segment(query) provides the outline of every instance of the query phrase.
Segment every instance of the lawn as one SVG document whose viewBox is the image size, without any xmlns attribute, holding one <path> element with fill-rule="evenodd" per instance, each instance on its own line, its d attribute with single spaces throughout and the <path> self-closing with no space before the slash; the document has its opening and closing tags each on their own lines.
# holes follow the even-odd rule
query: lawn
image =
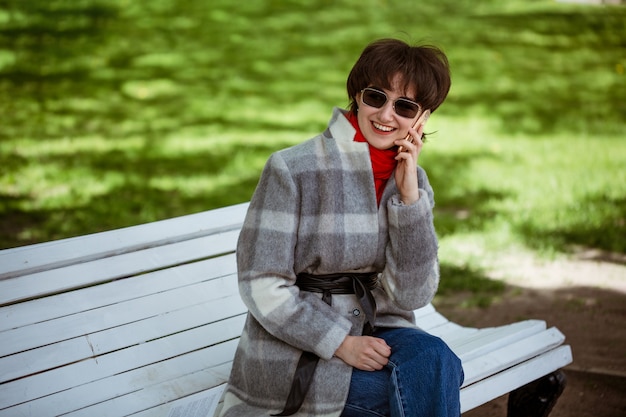
<svg viewBox="0 0 626 417">
<path fill-rule="evenodd" d="M 5 248 L 127 226 L 246 201 L 250 198 L 269 153 L 307 139 L 324 129 L 333 106 L 346 107 L 345 78 L 365 44 L 382 36 L 436 44 L 448 53 L 454 81 L 449 98 L 428 123 L 432 134 L 419 161 L 427 170 L 436 191 L 436 223 L 441 240 L 442 267 L 450 277 L 473 274 L 480 283 L 482 262 L 505 251 L 531 251 L 543 256 L 565 255 L 579 246 L 621 253 L 626 252 L 626 7 L 566 4 L 549 0 L 436 0 L 413 2 L 392 0 L 300 1 L 212 1 L 154 0 L 146 3 L 127 0 L 11 0 L 0 3 L 0 247 Z"/>
</svg>

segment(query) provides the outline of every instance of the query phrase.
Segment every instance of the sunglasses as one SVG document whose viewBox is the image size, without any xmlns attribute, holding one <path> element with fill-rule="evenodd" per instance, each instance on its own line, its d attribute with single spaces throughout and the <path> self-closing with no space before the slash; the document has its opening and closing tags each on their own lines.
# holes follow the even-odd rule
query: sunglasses
<svg viewBox="0 0 626 417">
<path fill-rule="evenodd" d="M 403 98 L 399 98 L 394 101 L 392 106 L 394 110 L 399 116 L 407 118 L 415 118 L 422 110 L 421 106 L 416 102 Z M 368 87 L 361 90 L 361 99 L 364 104 L 376 108 L 382 108 L 388 100 L 388 96 L 384 92 L 371 87 Z"/>
</svg>

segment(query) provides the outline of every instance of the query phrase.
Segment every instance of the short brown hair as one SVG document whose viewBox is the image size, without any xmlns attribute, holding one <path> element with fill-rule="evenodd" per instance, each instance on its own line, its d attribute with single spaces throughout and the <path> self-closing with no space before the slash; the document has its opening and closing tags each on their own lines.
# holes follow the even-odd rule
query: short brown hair
<svg viewBox="0 0 626 417">
<path fill-rule="evenodd" d="M 391 89 L 391 82 L 394 76 L 399 75 L 405 93 L 414 88 L 416 92 L 416 97 L 409 97 L 420 104 L 425 109 L 435 110 L 443 103 L 449 91 L 451 83 L 449 65 L 446 55 L 438 47 L 427 45 L 421 45 L 411 46 L 404 42 L 396 39 L 381 39 L 370 44 L 366 47 L 353 67 L 347 79 L 347 90 L 350 101 L 350 110 L 355 114 L 358 106 L 356 95 L 363 89 L 369 86 L 376 86 L 386 89 Z"/>
</svg>

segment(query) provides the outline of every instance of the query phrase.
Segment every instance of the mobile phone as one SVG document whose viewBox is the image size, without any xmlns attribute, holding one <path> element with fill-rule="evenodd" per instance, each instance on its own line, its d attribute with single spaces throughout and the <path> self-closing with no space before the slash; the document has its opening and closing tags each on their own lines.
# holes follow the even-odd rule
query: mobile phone
<svg viewBox="0 0 626 417">
<path fill-rule="evenodd" d="M 411 127 L 416 129 L 421 125 L 425 125 L 429 118 L 431 113 L 430 109 L 425 109 L 422 113 L 417 119 Z M 405 140 L 407 140 L 413 143 L 413 139 L 409 132 L 405 138 Z M 398 153 L 403 151 L 403 146 L 399 146 L 398 151 Z"/>
</svg>

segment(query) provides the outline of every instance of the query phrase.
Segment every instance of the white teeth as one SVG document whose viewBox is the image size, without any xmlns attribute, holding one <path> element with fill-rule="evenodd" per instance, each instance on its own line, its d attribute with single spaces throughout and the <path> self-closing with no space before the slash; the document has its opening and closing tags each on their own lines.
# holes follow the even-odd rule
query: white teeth
<svg viewBox="0 0 626 417">
<path fill-rule="evenodd" d="M 394 128 L 378 124 L 378 123 L 373 122 L 373 124 L 375 128 L 380 130 L 389 132 L 390 131 L 394 130 Z"/>
</svg>

